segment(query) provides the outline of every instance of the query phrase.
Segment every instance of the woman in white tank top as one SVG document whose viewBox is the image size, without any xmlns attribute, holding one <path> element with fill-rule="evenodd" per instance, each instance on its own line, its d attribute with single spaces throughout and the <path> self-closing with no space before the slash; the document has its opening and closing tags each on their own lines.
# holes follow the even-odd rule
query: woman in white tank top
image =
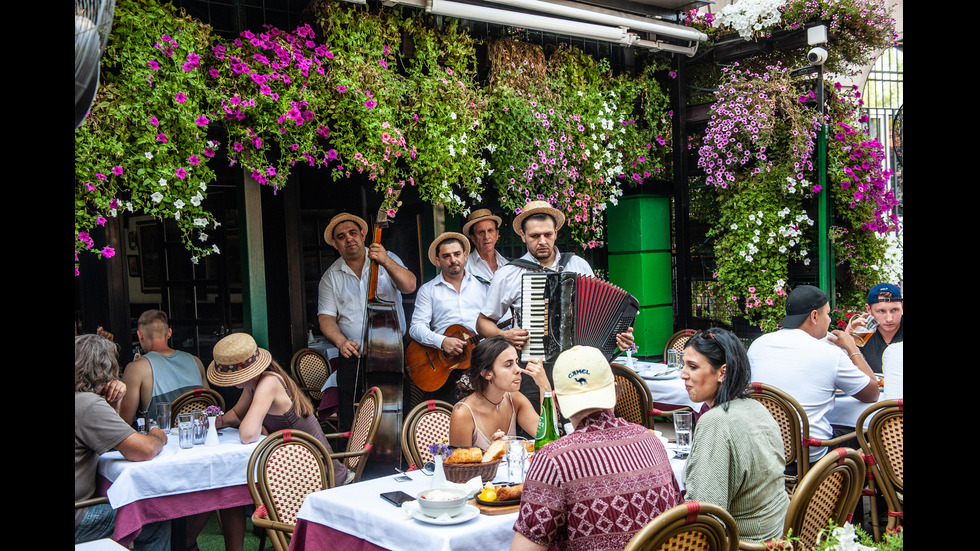
<svg viewBox="0 0 980 551">
<path fill-rule="evenodd" d="M 531 377 L 543 392 L 552 390 L 540 360 L 530 360 L 525 368 L 520 367 L 517 350 L 502 337 L 496 336 L 481 341 L 472 351 L 470 365 L 458 384 L 462 398 L 454 407 L 450 428 L 450 446 L 477 446 L 484 450 L 495 440 L 507 435 L 516 435 L 518 425 L 531 436 L 536 433 L 539 415 L 528 399 L 519 390 L 523 374 Z"/>
</svg>

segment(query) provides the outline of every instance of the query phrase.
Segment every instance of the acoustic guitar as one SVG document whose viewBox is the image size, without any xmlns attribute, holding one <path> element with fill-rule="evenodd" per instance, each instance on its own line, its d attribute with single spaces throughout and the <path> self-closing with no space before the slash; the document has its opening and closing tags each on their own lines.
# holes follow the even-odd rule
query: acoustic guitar
<svg viewBox="0 0 980 551">
<path fill-rule="evenodd" d="M 466 341 L 463 352 L 457 355 L 449 355 L 440 348 L 430 347 L 415 341 L 410 342 L 405 353 L 406 367 L 413 382 L 422 390 L 428 392 L 436 391 L 444 385 L 448 379 L 451 372 L 456 369 L 466 370 L 470 363 L 470 355 L 473 348 L 480 339 L 479 334 L 471 334 L 470 330 L 461 325 L 451 325 L 443 335 Z"/>
</svg>

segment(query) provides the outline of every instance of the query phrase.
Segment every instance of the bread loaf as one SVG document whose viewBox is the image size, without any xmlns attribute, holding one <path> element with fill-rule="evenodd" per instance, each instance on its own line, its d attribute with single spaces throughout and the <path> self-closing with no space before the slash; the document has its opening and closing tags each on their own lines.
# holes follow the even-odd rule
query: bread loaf
<svg viewBox="0 0 980 551">
<path fill-rule="evenodd" d="M 519 484 L 512 486 L 502 486 L 496 489 L 497 501 L 507 501 L 521 498 L 523 488 L 523 484 Z"/>
<path fill-rule="evenodd" d="M 482 461 L 483 455 L 482 450 L 478 447 L 472 447 L 468 448 L 457 448 L 452 451 L 451 455 L 444 460 L 444 464 L 474 463 L 478 463 Z"/>
<path fill-rule="evenodd" d="M 482 457 L 482 462 L 486 463 L 492 461 L 502 458 L 506 450 L 504 442 L 500 440 L 497 440 L 492 443 Z"/>
</svg>

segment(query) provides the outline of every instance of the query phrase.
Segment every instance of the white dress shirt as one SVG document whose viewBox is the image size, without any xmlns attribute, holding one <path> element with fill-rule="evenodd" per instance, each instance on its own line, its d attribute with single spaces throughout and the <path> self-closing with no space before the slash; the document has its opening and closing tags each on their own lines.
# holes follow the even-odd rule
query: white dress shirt
<svg viewBox="0 0 980 551">
<path fill-rule="evenodd" d="M 363 347 L 364 326 L 370 279 L 370 261 L 366 259 L 359 278 L 341 257 L 339 258 L 328 268 L 321 278 L 318 289 L 318 314 L 324 314 L 336 317 L 339 328 L 345 337 L 354 341 Z M 377 288 L 377 295 L 380 299 L 395 303 L 401 332 L 405 334 L 406 326 L 401 294 L 397 289 L 393 281 L 384 268 L 379 265 Z M 396 255 L 389 251 L 387 255 L 400 266 L 405 267 L 403 261 Z"/>
<path fill-rule="evenodd" d="M 509 264 L 498 269 L 490 286 L 486 301 L 481 313 L 488 318 L 495 321 L 501 320 L 511 307 L 520 312 L 522 296 L 522 279 L 527 270 L 514 264 Z M 571 272 L 594 277 L 594 273 L 588 262 L 579 256 L 573 256 L 563 271 Z M 557 271 L 560 261 L 561 254 L 556 247 L 555 260 L 549 268 Z M 535 263 L 539 263 L 529 252 L 520 258 Z"/>
<path fill-rule="evenodd" d="M 488 282 L 492 282 L 495 274 L 491 269 L 489 263 L 483 259 L 475 249 L 468 255 L 465 270 L 472 275 L 483 279 Z M 498 270 L 507 264 L 508 260 L 498 251 L 494 250 L 497 264 Z"/>
<path fill-rule="evenodd" d="M 464 271 L 459 293 L 451 283 L 445 280 L 441 272 L 434 278 L 420 287 L 416 296 L 415 307 L 409 331 L 410 336 L 417 342 L 435 348 L 441 348 L 445 332 L 451 325 L 463 325 L 475 334 L 476 320 L 487 296 L 488 287 L 474 278 L 468 271 Z"/>
</svg>

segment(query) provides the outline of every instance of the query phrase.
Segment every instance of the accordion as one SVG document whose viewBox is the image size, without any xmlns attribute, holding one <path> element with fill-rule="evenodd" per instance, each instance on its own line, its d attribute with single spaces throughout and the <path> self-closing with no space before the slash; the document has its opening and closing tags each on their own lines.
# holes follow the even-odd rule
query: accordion
<svg viewBox="0 0 980 551">
<path fill-rule="evenodd" d="M 639 308 L 638 300 L 626 291 L 610 283 L 591 276 L 567 272 L 528 272 L 523 275 L 522 286 L 522 316 L 521 327 L 529 331 L 528 340 L 521 352 L 521 362 L 534 358 L 542 358 L 546 361 L 552 361 L 563 351 L 575 345 L 591 346 L 600 350 L 610 361 L 616 348 L 616 335 L 625 331 L 632 325 Z"/>
</svg>

